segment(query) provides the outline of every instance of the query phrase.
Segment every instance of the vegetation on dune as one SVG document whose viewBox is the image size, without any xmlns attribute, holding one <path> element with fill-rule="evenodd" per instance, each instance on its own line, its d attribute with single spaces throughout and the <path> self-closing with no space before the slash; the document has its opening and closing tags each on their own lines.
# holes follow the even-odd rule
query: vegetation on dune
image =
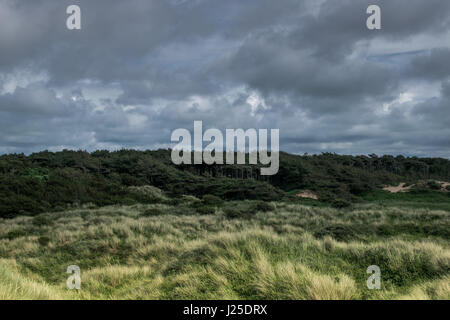
<svg viewBox="0 0 450 320">
<path fill-rule="evenodd" d="M 321 155 L 301 156 L 280 153 L 280 168 L 278 174 L 271 176 L 260 176 L 259 166 L 233 165 L 174 165 L 170 158 L 170 150 L 145 151 L 123 150 L 115 152 L 97 151 L 92 153 L 65 150 L 55 153 L 46 151 L 29 155 L 15 154 L 0 156 L 0 217 L 13 217 L 19 215 L 34 215 L 48 211 L 56 211 L 89 203 L 98 206 L 117 204 L 130 205 L 138 203 L 162 203 L 173 200 L 163 198 L 158 194 L 153 193 L 150 186 L 160 188 L 173 197 L 189 195 L 201 198 L 208 193 L 224 200 L 252 200 L 277 201 L 287 197 L 294 198 L 291 194 L 297 190 L 308 189 L 317 194 L 321 202 L 338 207 L 345 207 L 360 200 L 361 196 L 380 188 L 384 184 L 394 184 L 402 181 L 411 183 L 421 179 L 430 180 L 427 189 L 439 187 L 432 179 L 450 181 L 450 160 L 435 158 L 412 158 L 385 156 L 343 156 L 327 153 Z M 212 209 L 199 209 L 205 212 Z"/>
<path fill-rule="evenodd" d="M 271 177 L 260 177 L 257 168 L 249 166 L 175 166 L 170 162 L 170 150 L 144 151 L 123 150 L 118 152 L 98 151 L 93 153 L 66 151 L 55 153 L 45 152 L 29 155 L 5 155 L 0 157 L 0 299 L 396 299 L 450 299 L 450 195 L 446 181 L 450 181 L 450 161 L 443 159 L 337 155 L 297 156 L 280 153 L 280 173 Z M 82 290 L 66 289 L 67 268 L 76 264 L 82 269 Z M 366 267 L 376 264 L 381 270 L 382 290 L 368 290 Z M 391 193 L 382 189 L 385 184 L 396 185 L 406 183 L 409 192 Z M 298 195 L 314 195 L 314 199 L 304 199 Z"/>
<path fill-rule="evenodd" d="M 287 202 L 233 201 L 214 203 L 214 195 L 201 198 L 185 197 L 173 204 L 166 203 L 79 209 L 41 214 L 34 217 L 24 216 L 0 220 L 0 298 L 17 299 L 242 299 L 450 299 L 449 277 L 450 273 L 450 211 L 443 210 L 415 209 L 364 203 L 345 209 L 306 206 Z M 74 264 L 81 267 L 82 287 L 78 292 L 65 289 L 66 267 Z M 374 264 L 381 268 L 382 290 L 370 290 L 366 288 L 367 267 Z M 198 208 L 214 208 L 211 212 L 198 212 Z M 164 193 L 152 190 L 164 197 Z"/>
</svg>

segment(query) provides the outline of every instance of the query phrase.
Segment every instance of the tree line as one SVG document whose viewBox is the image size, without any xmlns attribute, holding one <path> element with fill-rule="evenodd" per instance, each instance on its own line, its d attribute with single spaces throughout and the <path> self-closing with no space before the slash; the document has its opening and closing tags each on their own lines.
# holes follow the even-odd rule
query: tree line
<svg viewBox="0 0 450 320">
<path fill-rule="evenodd" d="M 186 194 L 200 197 L 209 194 L 228 200 L 252 199 L 270 201 L 286 198 L 289 193 L 296 190 L 309 189 L 315 191 L 322 201 L 339 201 L 352 202 L 359 194 L 373 190 L 383 184 L 389 184 L 420 179 L 431 179 L 450 180 L 450 161 L 442 158 L 424 158 L 395 156 L 350 156 L 325 153 L 318 155 L 294 155 L 280 152 L 280 170 L 275 176 L 260 176 L 259 165 L 175 165 L 171 162 L 170 151 L 163 149 L 151 151 L 121 150 L 112 152 L 103 150 L 93 152 L 64 150 L 60 152 L 45 151 L 28 155 L 20 154 L 0 155 L 0 217 L 10 217 L 22 214 L 36 214 L 51 210 L 62 210 L 70 206 L 91 203 L 99 206 L 113 204 L 149 203 L 159 201 L 150 195 L 133 192 L 129 187 L 151 185 L 161 189 L 174 198 Z"/>
</svg>

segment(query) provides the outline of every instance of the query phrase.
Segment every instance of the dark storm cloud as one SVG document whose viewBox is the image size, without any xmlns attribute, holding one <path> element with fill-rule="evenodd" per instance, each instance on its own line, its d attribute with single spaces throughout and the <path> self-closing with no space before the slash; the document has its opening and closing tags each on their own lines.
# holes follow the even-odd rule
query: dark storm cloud
<svg viewBox="0 0 450 320">
<path fill-rule="evenodd" d="M 269 38 L 252 40 L 241 46 L 235 54 L 224 62 L 223 68 L 217 68 L 217 72 L 227 73 L 230 78 L 235 81 L 241 81 L 264 92 L 295 92 L 300 95 L 315 96 L 320 98 L 331 97 L 336 98 L 349 96 L 382 95 L 391 87 L 395 86 L 396 78 L 389 69 L 384 66 L 366 61 L 343 61 L 337 63 L 312 57 L 302 50 L 293 50 Z"/>
<path fill-rule="evenodd" d="M 42 149 L 81 148 L 89 149 L 130 147 L 137 148 L 169 147 L 171 130 L 181 127 L 192 129 L 193 120 L 203 120 L 205 127 L 230 128 L 280 128 L 281 149 L 292 152 L 399 153 L 450 157 L 449 146 L 450 1 L 444 0 L 320 0 L 252 0 L 128 1 L 96 0 L 30 1 L 0 0 L 0 152 L 30 152 Z M 82 10 L 82 30 L 70 31 L 65 28 L 66 6 L 78 3 Z M 366 28 L 366 8 L 371 4 L 379 4 L 382 10 L 382 30 L 371 31 Z"/>
<path fill-rule="evenodd" d="M 421 54 L 417 56 L 412 60 L 408 70 L 411 76 L 433 80 L 444 80 L 450 76 L 450 48 L 435 48 Z"/>
</svg>

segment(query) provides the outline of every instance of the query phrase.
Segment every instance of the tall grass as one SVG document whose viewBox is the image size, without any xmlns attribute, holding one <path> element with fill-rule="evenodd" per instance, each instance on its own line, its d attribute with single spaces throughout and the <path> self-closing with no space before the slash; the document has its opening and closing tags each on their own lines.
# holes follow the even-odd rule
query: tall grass
<svg viewBox="0 0 450 320">
<path fill-rule="evenodd" d="M 0 298 L 5 299 L 405 299 L 412 298 L 435 299 L 450 299 L 449 277 L 450 271 L 449 212 L 441 210 L 405 209 L 394 207 L 363 206 L 340 210 L 323 207 L 313 207 L 278 202 L 273 204 L 275 210 L 230 219 L 219 206 L 212 215 L 198 215 L 184 203 L 174 206 L 158 204 L 154 205 L 115 206 L 94 209 L 82 209 L 0 221 Z M 80 265 L 82 283 L 80 291 L 66 290 L 66 268 L 70 265 Z M 381 268 L 382 290 L 370 290 L 366 287 L 367 267 L 374 264 Z M 247 207 L 247 202 L 225 204 L 232 206 Z M 149 209 L 158 209 L 159 215 L 148 215 Z"/>
</svg>

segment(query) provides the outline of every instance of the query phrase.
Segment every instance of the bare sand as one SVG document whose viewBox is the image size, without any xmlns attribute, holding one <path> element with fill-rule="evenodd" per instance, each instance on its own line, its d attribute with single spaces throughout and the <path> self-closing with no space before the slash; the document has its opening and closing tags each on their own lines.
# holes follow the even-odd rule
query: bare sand
<svg viewBox="0 0 450 320">
<path fill-rule="evenodd" d="M 318 196 L 316 194 L 309 190 L 305 190 L 295 195 L 298 197 L 313 199 L 318 200 Z"/>
<path fill-rule="evenodd" d="M 393 193 L 404 192 L 406 192 L 410 190 L 411 188 L 415 186 L 415 184 L 410 185 L 406 187 L 405 184 L 407 183 L 401 183 L 397 186 L 387 186 L 382 189 Z M 449 182 L 439 181 L 435 181 L 440 184 L 441 184 L 441 191 L 446 192 L 450 192 L 445 188 L 450 185 L 450 183 Z M 426 182 L 419 182 L 419 184 L 426 184 Z"/>
<path fill-rule="evenodd" d="M 397 186 L 388 186 L 383 188 L 383 190 L 384 190 L 394 193 L 402 192 L 406 192 L 410 190 L 414 185 L 412 185 L 405 187 L 405 184 L 407 183 L 401 183 Z"/>
<path fill-rule="evenodd" d="M 448 186 L 450 186 L 450 182 L 436 181 L 441 184 L 441 191 L 449 192 L 450 191 L 445 188 Z"/>
</svg>

